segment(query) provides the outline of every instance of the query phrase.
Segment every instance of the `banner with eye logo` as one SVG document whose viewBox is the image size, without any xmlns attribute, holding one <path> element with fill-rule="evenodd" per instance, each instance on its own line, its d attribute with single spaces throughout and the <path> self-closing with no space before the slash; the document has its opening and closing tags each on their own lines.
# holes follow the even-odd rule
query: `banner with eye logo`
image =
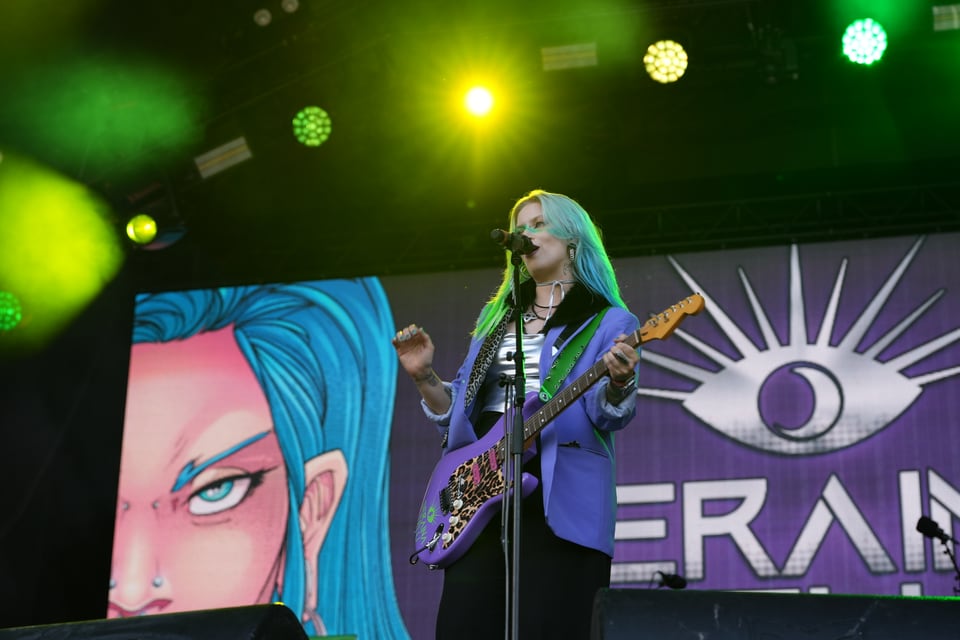
<svg viewBox="0 0 960 640">
<path fill-rule="evenodd" d="M 617 552 L 612 580 L 619 585 L 648 583 L 659 571 L 684 575 L 690 588 L 795 590 L 799 592 L 952 595 L 954 570 L 950 558 L 915 529 L 920 516 L 930 516 L 950 534 L 960 511 L 960 405 L 960 274 L 955 267 L 956 234 L 731 251 L 622 261 L 618 268 L 629 300 L 655 306 L 652 297 L 667 299 L 688 290 L 703 294 L 706 312 L 684 324 L 669 341 L 652 343 L 644 350 L 638 418 L 619 440 Z"/>
<path fill-rule="evenodd" d="M 618 507 L 612 586 L 650 587 L 661 573 L 684 575 L 688 589 L 724 589 L 838 593 L 951 595 L 955 583 L 952 563 L 939 544 L 915 530 L 920 516 L 929 516 L 952 536 L 960 511 L 960 275 L 956 266 L 960 234 L 945 234 L 618 259 L 614 262 L 626 302 L 641 320 L 693 292 L 703 295 L 706 310 L 685 320 L 672 336 L 643 345 L 637 418 L 616 436 Z M 399 379 L 392 444 L 391 528 L 394 573 L 401 606 L 415 638 L 420 619 L 428 638 L 442 581 L 436 573 L 408 567 L 409 540 L 426 481 L 439 453 L 436 432 L 423 416 L 410 381 Z M 434 368 L 448 380 L 460 366 L 477 311 L 500 280 L 496 270 L 383 278 L 397 323 L 420 322 L 438 345 Z"/>
</svg>

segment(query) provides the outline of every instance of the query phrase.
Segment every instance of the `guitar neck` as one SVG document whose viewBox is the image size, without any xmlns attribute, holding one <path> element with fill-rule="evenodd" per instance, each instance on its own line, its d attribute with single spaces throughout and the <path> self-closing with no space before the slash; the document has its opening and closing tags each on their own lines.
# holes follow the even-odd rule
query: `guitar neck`
<svg viewBox="0 0 960 640">
<path fill-rule="evenodd" d="M 602 360 L 598 360 L 585 372 L 554 396 L 535 413 L 525 420 L 523 427 L 524 450 L 530 447 L 533 443 L 535 436 L 559 414 L 609 372 Z M 626 338 L 623 342 L 634 348 L 647 341 L 666 338 L 673 332 L 685 316 L 699 313 L 705 304 L 700 294 L 694 294 L 653 316 Z M 505 454 L 506 444 L 502 438 L 495 447 L 497 457 L 502 460 Z"/>
</svg>

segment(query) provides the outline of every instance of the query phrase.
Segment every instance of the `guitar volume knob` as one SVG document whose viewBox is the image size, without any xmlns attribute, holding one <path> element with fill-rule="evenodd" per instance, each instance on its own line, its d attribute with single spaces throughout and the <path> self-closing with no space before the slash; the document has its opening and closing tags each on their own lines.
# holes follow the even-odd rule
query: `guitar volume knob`
<svg viewBox="0 0 960 640">
<path fill-rule="evenodd" d="M 441 537 L 442 542 L 445 544 L 449 543 L 452 540 L 453 536 L 451 533 L 444 533 Z"/>
<path fill-rule="evenodd" d="M 453 526 L 459 523 L 459 517 L 455 515 L 453 515 L 449 517 L 448 521 L 451 526 Z"/>
<path fill-rule="evenodd" d="M 454 510 L 459 510 L 463 507 L 463 503 L 464 504 L 462 499 L 458 499 L 454 500 L 453 505 Z"/>
</svg>

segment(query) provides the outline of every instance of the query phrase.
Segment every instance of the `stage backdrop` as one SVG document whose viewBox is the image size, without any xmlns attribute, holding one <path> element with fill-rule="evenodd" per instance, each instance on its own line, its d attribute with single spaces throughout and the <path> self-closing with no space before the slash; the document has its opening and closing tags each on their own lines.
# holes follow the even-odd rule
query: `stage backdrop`
<svg viewBox="0 0 960 640">
<path fill-rule="evenodd" d="M 683 575 L 690 589 L 787 590 L 799 592 L 952 595 L 954 567 L 940 546 L 915 530 L 920 515 L 929 515 L 951 535 L 960 510 L 960 270 L 956 269 L 957 234 L 623 259 L 615 261 L 626 302 L 642 320 L 697 292 L 704 296 L 705 311 L 686 318 L 671 338 L 644 346 L 637 417 L 617 438 L 618 521 L 612 585 L 655 588 L 662 573 Z M 414 385 L 397 366 L 389 341 L 396 328 L 417 322 L 437 343 L 436 371 L 449 380 L 462 362 L 475 315 L 500 281 L 498 270 L 475 271 L 249 287 L 140 297 L 137 310 L 138 336 L 131 363 L 111 588 L 111 615 L 247 604 L 281 597 L 301 616 L 308 631 L 431 639 L 443 575 L 409 563 L 423 489 L 440 452 L 437 430 L 423 417 Z M 246 565 L 245 586 L 231 570 Z M 227 333 L 243 324 L 238 343 Z"/>
<path fill-rule="evenodd" d="M 615 261 L 626 302 L 641 320 L 696 291 L 706 298 L 705 312 L 686 318 L 673 336 L 644 348 L 637 418 L 616 437 L 619 512 L 612 579 L 615 586 L 649 587 L 657 571 L 685 576 L 689 589 L 791 590 L 796 592 L 953 595 L 953 566 L 940 547 L 915 531 L 919 517 L 926 513 L 950 534 L 960 509 L 960 272 L 957 268 L 958 235 L 938 235 L 624 259 Z M 403 612 L 413 637 L 429 639 L 442 576 L 408 562 L 423 487 L 440 450 L 434 426 L 422 417 L 413 383 L 400 372 L 392 437 L 391 521 L 394 575 Z M 382 279 L 398 326 L 419 322 L 437 344 L 436 370 L 447 379 L 457 372 L 477 310 L 500 280 L 497 272 L 480 271 Z"/>
</svg>

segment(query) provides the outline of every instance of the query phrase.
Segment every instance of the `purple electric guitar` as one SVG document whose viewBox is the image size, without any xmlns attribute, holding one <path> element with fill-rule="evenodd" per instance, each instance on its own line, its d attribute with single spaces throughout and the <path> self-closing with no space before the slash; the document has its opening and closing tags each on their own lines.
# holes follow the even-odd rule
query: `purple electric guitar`
<svg viewBox="0 0 960 640">
<path fill-rule="evenodd" d="M 485 526 L 499 510 L 504 491 L 504 463 L 508 456 L 501 422 L 479 440 L 443 456 L 433 470 L 419 511 L 414 541 L 418 549 L 410 558 L 411 564 L 421 559 L 432 569 L 447 567 L 463 555 Z M 523 428 L 524 450 L 528 450 L 538 433 L 564 409 L 609 372 L 601 360 L 544 404 L 538 408 L 539 402 L 527 401 L 523 409 L 524 421 Z M 624 341 L 634 348 L 645 342 L 668 337 L 686 316 L 699 313 L 705 304 L 702 295 L 693 294 L 652 317 Z M 521 475 L 521 495 L 529 495 L 536 487 L 538 480 L 527 472 Z"/>
</svg>

